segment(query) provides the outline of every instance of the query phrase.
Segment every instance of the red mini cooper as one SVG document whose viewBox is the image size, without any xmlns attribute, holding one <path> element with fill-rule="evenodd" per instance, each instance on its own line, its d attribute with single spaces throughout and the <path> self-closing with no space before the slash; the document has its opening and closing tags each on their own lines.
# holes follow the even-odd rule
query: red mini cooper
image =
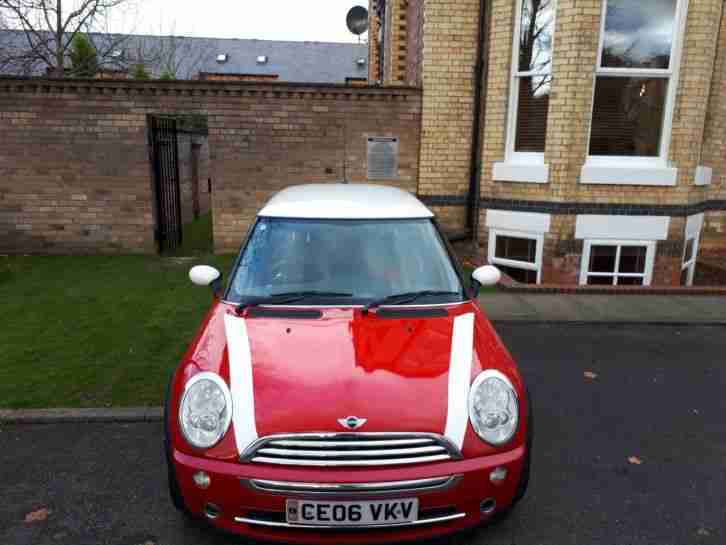
<svg viewBox="0 0 726 545">
<path fill-rule="evenodd" d="M 189 515 L 205 518 L 220 529 L 264 540 L 303 543 L 393 542 L 431 537 L 471 527 L 504 515 L 527 491 L 532 441 L 531 406 L 517 366 L 475 301 L 479 286 L 497 283 L 500 272 L 489 266 L 473 272 L 473 288 L 467 287 L 446 239 L 440 233 L 431 211 L 413 196 L 401 190 L 375 185 L 303 185 L 281 191 L 262 209 L 241 250 L 226 289 L 222 289 L 219 271 L 202 265 L 189 271 L 193 283 L 212 286 L 216 297 L 200 329 L 171 380 L 166 403 L 165 442 L 172 504 Z"/>
</svg>

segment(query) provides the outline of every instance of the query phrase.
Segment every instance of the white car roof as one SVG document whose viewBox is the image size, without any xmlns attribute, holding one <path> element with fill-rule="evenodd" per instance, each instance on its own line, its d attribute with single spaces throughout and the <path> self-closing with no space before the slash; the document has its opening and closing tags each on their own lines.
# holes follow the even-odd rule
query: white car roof
<svg viewBox="0 0 726 545">
<path fill-rule="evenodd" d="M 424 204 L 411 194 L 398 188 L 384 186 L 361 184 L 314 184 L 294 186 L 283 190 L 272 197 L 257 216 L 266 217 L 298 218 L 307 219 L 396 219 L 431 218 L 435 215 Z"/>
</svg>

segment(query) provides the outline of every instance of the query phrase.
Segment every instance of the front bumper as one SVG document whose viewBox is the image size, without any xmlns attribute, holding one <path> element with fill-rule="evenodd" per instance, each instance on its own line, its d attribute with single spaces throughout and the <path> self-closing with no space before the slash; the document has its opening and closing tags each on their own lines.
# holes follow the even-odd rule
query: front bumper
<svg viewBox="0 0 726 545">
<path fill-rule="evenodd" d="M 404 541 L 436 537 L 478 525 L 500 511 L 507 509 L 513 503 L 521 475 L 526 452 L 524 445 L 511 451 L 491 456 L 392 469 L 335 469 L 293 468 L 250 463 L 242 464 L 223 462 L 190 456 L 177 451 L 172 454 L 174 471 L 187 508 L 192 514 L 208 518 L 209 522 L 220 529 L 256 539 L 294 543 L 375 543 Z M 351 528 L 311 528 L 287 525 L 285 517 L 285 501 L 289 498 L 338 501 L 389 499 L 416 496 L 419 500 L 419 520 L 412 524 L 355 529 Z M 211 478 L 211 485 L 203 490 L 195 485 L 192 476 L 198 470 L 204 470 Z M 500 467 L 507 468 L 507 476 L 503 482 L 494 485 L 490 480 L 490 471 Z M 494 500 L 496 507 L 484 515 L 481 510 L 483 500 Z M 219 509 L 215 519 L 204 514 L 208 503 Z"/>
</svg>

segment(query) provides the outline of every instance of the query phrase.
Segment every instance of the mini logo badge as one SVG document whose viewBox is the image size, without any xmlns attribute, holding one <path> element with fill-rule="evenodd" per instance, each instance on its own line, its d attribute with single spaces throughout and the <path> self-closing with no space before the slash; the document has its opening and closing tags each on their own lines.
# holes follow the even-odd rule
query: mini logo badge
<svg viewBox="0 0 726 545">
<path fill-rule="evenodd" d="M 345 418 L 338 419 L 338 423 L 342 426 L 350 430 L 354 430 L 359 428 L 363 426 L 367 421 L 367 419 L 354 416 L 349 416 Z"/>
</svg>

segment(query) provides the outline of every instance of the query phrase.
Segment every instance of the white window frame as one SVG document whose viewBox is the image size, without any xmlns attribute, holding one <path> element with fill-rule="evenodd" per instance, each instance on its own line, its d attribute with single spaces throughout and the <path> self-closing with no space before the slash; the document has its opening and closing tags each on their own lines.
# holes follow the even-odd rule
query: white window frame
<svg viewBox="0 0 726 545">
<path fill-rule="evenodd" d="M 643 286 L 650 286 L 652 282 L 652 278 L 655 258 L 656 241 L 638 240 L 594 239 L 586 239 L 584 245 L 580 275 L 580 285 L 588 285 L 587 281 L 589 276 L 615 278 L 613 286 L 618 286 L 618 278 L 643 278 Z M 613 273 L 591 273 L 589 270 L 591 251 L 592 246 L 613 246 L 617 247 L 615 264 Z M 646 247 L 646 256 L 644 273 L 619 273 L 621 250 L 625 246 L 637 246 Z"/>
<path fill-rule="evenodd" d="M 605 35 L 605 28 L 608 0 L 601 0 L 601 21 L 596 71 L 593 81 L 592 106 L 588 136 L 588 154 L 591 141 L 595 91 L 598 77 L 653 78 L 667 79 L 668 83 L 659 153 L 656 157 L 639 156 L 608 156 L 588 155 L 586 164 L 583 170 L 583 183 L 617 183 L 631 185 L 675 185 L 677 173 L 674 169 L 668 169 L 668 159 L 671 140 L 675 101 L 679 84 L 679 76 L 688 4 L 688 0 L 677 0 L 674 24 L 674 32 L 671 48 L 669 69 L 648 69 L 610 68 L 602 66 L 602 53 Z M 616 172 L 618 168 L 629 171 L 625 178 Z M 654 172 L 647 171 L 654 168 Z M 611 168 L 613 172 L 607 173 Z"/>
<path fill-rule="evenodd" d="M 703 218 L 691 224 L 691 220 L 699 217 L 696 216 L 688 220 L 685 236 L 685 240 L 682 258 L 681 276 L 684 270 L 689 270 L 685 286 L 692 286 L 694 281 L 696 266 L 700 249 L 700 242 L 703 225 Z M 689 241 L 693 241 L 693 254 L 690 258 L 686 254 Z"/>
<path fill-rule="evenodd" d="M 544 240 L 544 234 L 512 230 L 507 230 L 491 228 L 489 232 L 488 253 L 488 262 L 493 265 L 497 265 L 531 271 L 537 272 L 537 284 L 541 284 Z M 535 263 L 530 262 L 514 260 L 496 257 L 496 241 L 499 236 L 532 240 L 536 242 Z"/>
<path fill-rule="evenodd" d="M 524 71 L 519 71 L 519 61 L 522 5 L 525 0 L 516 0 L 515 10 L 511 67 L 509 85 L 508 117 L 506 141 L 506 163 L 535 165 L 546 167 L 544 160 L 544 152 L 516 152 L 515 148 L 518 113 L 519 88 L 521 78 L 539 76 L 552 75 L 553 59 L 547 71 L 534 70 Z M 552 49 L 554 58 L 556 23 L 557 0 L 551 0 L 553 12 L 552 25 Z M 532 180 L 539 183 L 546 183 L 546 180 L 542 182 L 538 180 Z"/>
<path fill-rule="evenodd" d="M 686 238 L 682 261 L 681 274 L 684 270 L 688 270 L 688 274 L 685 286 L 692 286 L 694 281 L 696 265 L 699 251 L 700 249 L 700 234 L 694 237 Z M 688 242 L 693 240 L 693 256 L 691 259 L 687 259 L 686 251 L 688 248 Z"/>
</svg>

